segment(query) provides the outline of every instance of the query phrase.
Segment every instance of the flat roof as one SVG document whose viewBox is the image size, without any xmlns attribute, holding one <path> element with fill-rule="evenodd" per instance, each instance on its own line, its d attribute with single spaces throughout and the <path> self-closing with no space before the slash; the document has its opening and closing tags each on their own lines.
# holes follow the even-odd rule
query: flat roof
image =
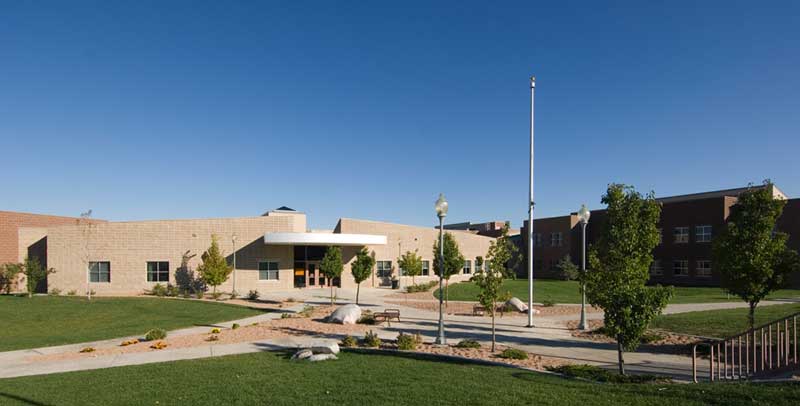
<svg viewBox="0 0 800 406">
<path fill-rule="evenodd" d="M 387 237 L 383 235 L 361 234 L 322 233 L 275 232 L 271 233 L 265 233 L 264 239 L 264 243 L 270 245 L 309 245 L 332 246 L 355 246 L 378 245 L 387 245 Z"/>
</svg>

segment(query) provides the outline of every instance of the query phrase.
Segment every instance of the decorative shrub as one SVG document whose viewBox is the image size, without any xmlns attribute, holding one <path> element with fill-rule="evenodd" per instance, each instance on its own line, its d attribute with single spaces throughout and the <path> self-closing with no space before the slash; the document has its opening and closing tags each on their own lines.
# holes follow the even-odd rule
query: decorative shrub
<svg viewBox="0 0 800 406">
<path fill-rule="evenodd" d="M 481 348 L 481 344 L 477 341 L 473 339 L 464 339 L 457 343 L 455 347 L 460 348 Z"/>
<path fill-rule="evenodd" d="M 228 297 L 232 300 L 238 298 L 238 292 L 234 291 L 230 293 L 230 297 Z"/>
<path fill-rule="evenodd" d="M 167 295 L 167 288 L 163 285 L 159 283 L 156 283 L 152 288 L 150 292 L 153 296 L 163 297 Z"/>
<path fill-rule="evenodd" d="M 77 294 L 76 290 L 71 290 L 67 292 L 67 295 L 70 296 L 75 296 Z"/>
<path fill-rule="evenodd" d="M 55 288 L 54 288 L 50 290 L 49 295 L 53 296 L 57 296 L 61 295 L 61 289 Z"/>
<path fill-rule="evenodd" d="M 160 340 L 166 338 L 167 334 L 165 330 L 158 328 L 157 328 L 149 330 L 145 336 L 145 341 L 149 341 Z"/>
<path fill-rule="evenodd" d="M 222 293 L 220 292 L 216 292 L 212 293 L 212 298 L 215 300 L 219 300 L 222 295 Z"/>
<path fill-rule="evenodd" d="M 362 313 L 362 315 L 357 322 L 359 324 L 371 325 L 375 325 L 376 321 L 374 315 L 371 311 L 367 310 Z"/>
<path fill-rule="evenodd" d="M 205 293 L 205 291 L 199 289 L 194 292 L 196 299 L 204 299 Z"/>
<path fill-rule="evenodd" d="M 220 328 L 212 328 L 211 333 L 212 334 L 219 334 L 221 332 Z"/>
<path fill-rule="evenodd" d="M 259 296 L 260 298 L 260 293 L 256 290 L 250 290 L 248 293 L 248 299 L 252 301 L 258 300 Z"/>
<path fill-rule="evenodd" d="M 434 287 L 438 285 L 438 281 L 431 281 L 429 282 L 423 283 L 410 285 L 406 287 L 406 292 L 409 293 L 426 292 L 430 290 Z"/>
<path fill-rule="evenodd" d="M 562 374 L 571 377 L 576 377 L 600 382 L 619 383 L 669 383 L 672 379 L 664 376 L 652 375 L 621 375 L 596 366 L 584 365 L 562 365 L 554 367 L 545 367 L 550 371 Z"/>
<path fill-rule="evenodd" d="M 282 313 L 281 315 L 281 319 L 284 319 L 293 318 L 293 315 L 289 313 Z"/>
<path fill-rule="evenodd" d="M 647 344 L 659 341 L 664 339 L 665 337 L 664 335 L 654 332 L 649 331 L 644 333 L 640 339 L 641 344 Z"/>
<path fill-rule="evenodd" d="M 353 337 L 349 335 L 343 338 L 340 344 L 343 347 L 355 347 L 358 345 L 358 341 Z"/>
<path fill-rule="evenodd" d="M 314 306 L 309 305 L 305 305 L 303 309 L 303 310 L 298 313 L 301 317 L 310 318 L 314 310 Z"/>
<path fill-rule="evenodd" d="M 151 349 L 160 350 L 165 348 L 168 346 L 166 342 L 162 341 L 158 341 L 150 346 Z"/>
<path fill-rule="evenodd" d="M 298 301 L 293 297 L 290 297 L 286 299 L 287 304 L 288 303 L 293 303 Z"/>
<path fill-rule="evenodd" d="M 120 345 L 121 346 L 127 346 L 136 344 L 140 343 L 138 339 L 130 339 L 132 340 L 127 340 L 122 342 Z"/>
<path fill-rule="evenodd" d="M 421 338 L 414 335 L 405 334 L 401 332 L 398 336 L 396 341 L 399 350 L 415 350 L 418 344 L 420 344 Z"/>
<path fill-rule="evenodd" d="M 362 339 L 362 344 L 367 347 L 380 347 L 381 343 L 381 339 L 379 338 L 377 334 L 371 330 L 366 333 L 366 334 L 363 340 Z"/>
<path fill-rule="evenodd" d="M 234 323 L 231 328 L 233 330 L 235 330 L 239 328 L 241 326 L 237 323 Z"/>
<path fill-rule="evenodd" d="M 180 295 L 179 289 L 175 286 L 171 284 L 167 284 L 166 291 L 166 295 L 170 297 L 176 297 Z"/>
<path fill-rule="evenodd" d="M 205 341 L 217 341 L 219 340 L 219 336 L 217 335 L 211 335 L 205 339 L 207 340 Z"/>
<path fill-rule="evenodd" d="M 95 351 L 95 348 L 93 347 L 87 347 L 83 348 L 78 352 L 83 353 L 90 353 Z"/>
<path fill-rule="evenodd" d="M 528 354 L 522 350 L 511 348 L 507 348 L 501 352 L 498 356 L 500 358 L 508 359 L 523 360 L 528 359 Z"/>
<path fill-rule="evenodd" d="M 556 305 L 556 302 L 548 299 L 549 300 L 544 300 L 542 301 L 542 305 L 545 307 L 552 307 Z"/>
</svg>

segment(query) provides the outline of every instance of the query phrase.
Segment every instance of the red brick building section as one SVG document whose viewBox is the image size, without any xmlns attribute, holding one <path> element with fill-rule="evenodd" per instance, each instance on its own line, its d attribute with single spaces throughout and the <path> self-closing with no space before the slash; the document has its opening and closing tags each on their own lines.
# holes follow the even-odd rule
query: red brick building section
<svg viewBox="0 0 800 406">
<path fill-rule="evenodd" d="M 4 211 L 0 211 L 0 264 L 19 262 L 19 252 L 18 229 L 21 227 L 48 227 L 64 225 L 75 225 L 79 218 L 15 212 Z"/>
</svg>

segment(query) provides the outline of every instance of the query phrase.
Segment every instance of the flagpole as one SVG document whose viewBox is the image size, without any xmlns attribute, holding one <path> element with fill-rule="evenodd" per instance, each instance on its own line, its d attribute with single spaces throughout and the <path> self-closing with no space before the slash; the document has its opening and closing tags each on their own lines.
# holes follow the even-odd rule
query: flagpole
<svg viewBox="0 0 800 406">
<path fill-rule="evenodd" d="M 533 318 L 533 306 L 534 284 L 533 266 L 534 262 L 533 255 L 534 246 L 533 235 L 533 221 L 534 199 L 534 105 L 535 83 L 535 77 L 531 75 L 530 80 L 530 166 L 528 212 L 528 233 L 527 237 L 528 241 L 528 282 L 529 286 L 528 305 L 528 323 L 527 327 L 534 327 Z"/>
</svg>

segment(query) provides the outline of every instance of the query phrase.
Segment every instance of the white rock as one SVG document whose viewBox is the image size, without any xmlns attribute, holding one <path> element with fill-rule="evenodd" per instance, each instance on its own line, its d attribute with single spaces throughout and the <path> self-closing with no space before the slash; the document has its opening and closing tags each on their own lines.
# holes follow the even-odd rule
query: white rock
<svg viewBox="0 0 800 406">
<path fill-rule="evenodd" d="M 339 359 L 333 354 L 315 354 L 308 358 L 307 357 L 308 361 L 314 362 L 329 360 L 334 360 Z"/>
<path fill-rule="evenodd" d="M 339 345 L 335 342 L 316 342 L 312 344 L 311 351 L 315 354 L 338 354 L 340 351 Z"/>
<path fill-rule="evenodd" d="M 505 305 L 510 308 L 519 312 L 527 312 L 528 308 L 528 306 L 519 299 L 515 297 L 513 297 L 507 301 Z M 536 309 L 534 309 L 534 314 L 536 314 Z"/>
<path fill-rule="evenodd" d="M 532 311 L 534 315 L 542 313 L 539 311 L 541 310 L 536 309 L 533 309 Z"/>
<path fill-rule="evenodd" d="M 349 305 L 342 306 L 337 309 L 328 317 L 327 322 L 331 323 L 346 324 L 356 324 L 361 317 L 362 312 L 359 306 L 354 304 L 347 304 Z"/>
<path fill-rule="evenodd" d="M 293 360 L 300 360 L 309 358 L 313 356 L 313 354 L 312 350 L 308 349 L 302 349 L 295 353 L 292 357 Z"/>
</svg>

